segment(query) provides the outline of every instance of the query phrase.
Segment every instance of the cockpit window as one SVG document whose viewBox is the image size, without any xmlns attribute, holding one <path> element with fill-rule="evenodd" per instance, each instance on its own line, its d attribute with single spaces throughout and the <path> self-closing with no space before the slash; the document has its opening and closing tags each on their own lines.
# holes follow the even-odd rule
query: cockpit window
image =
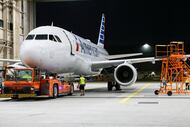
<svg viewBox="0 0 190 127">
<path fill-rule="evenodd" d="M 58 42 L 61 42 L 60 38 L 56 35 L 54 35 Z"/>
<path fill-rule="evenodd" d="M 28 35 L 26 39 L 27 40 L 33 40 L 35 35 Z"/>
<path fill-rule="evenodd" d="M 49 35 L 49 40 L 57 42 L 53 35 Z"/>
<path fill-rule="evenodd" d="M 48 35 L 46 34 L 38 34 L 40 35 L 36 35 L 35 40 L 47 40 L 48 39 Z"/>
</svg>

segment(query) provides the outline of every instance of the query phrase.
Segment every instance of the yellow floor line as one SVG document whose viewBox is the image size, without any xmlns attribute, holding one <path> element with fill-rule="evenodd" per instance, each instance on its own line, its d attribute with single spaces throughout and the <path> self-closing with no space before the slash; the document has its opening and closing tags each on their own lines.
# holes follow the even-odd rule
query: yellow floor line
<svg viewBox="0 0 190 127">
<path fill-rule="evenodd" d="M 129 102 L 129 100 L 133 97 L 137 95 L 146 88 L 150 86 L 151 84 L 150 83 L 145 85 L 144 86 L 130 94 L 130 95 L 120 101 L 119 103 L 125 103 Z"/>
</svg>

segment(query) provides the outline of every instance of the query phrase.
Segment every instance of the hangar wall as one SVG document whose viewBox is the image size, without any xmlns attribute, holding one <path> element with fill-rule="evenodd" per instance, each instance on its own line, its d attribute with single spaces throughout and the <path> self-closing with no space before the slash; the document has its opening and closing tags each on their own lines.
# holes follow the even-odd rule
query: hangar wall
<svg viewBox="0 0 190 127">
<path fill-rule="evenodd" d="M 0 0 L 0 58 L 9 59 L 19 59 L 19 49 L 20 45 L 27 34 L 27 33 L 35 27 L 35 0 Z M 7 63 L 4 63 L 0 62 L 0 65 L 2 65 Z"/>
<path fill-rule="evenodd" d="M 0 0 L 0 59 L 19 59 L 19 49 L 20 45 L 30 30 L 31 30 L 36 27 L 36 2 L 55 2 L 70 1 L 74 1 L 72 0 Z M 7 63 L 5 62 L 1 62 L 0 60 L 0 66 L 6 65 Z"/>
</svg>

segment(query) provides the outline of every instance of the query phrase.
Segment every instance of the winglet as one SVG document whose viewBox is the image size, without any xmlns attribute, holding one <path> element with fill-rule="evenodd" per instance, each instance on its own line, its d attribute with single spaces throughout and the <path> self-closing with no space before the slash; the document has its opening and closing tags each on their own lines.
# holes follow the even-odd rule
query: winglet
<svg viewBox="0 0 190 127">
<path fill-rule="evenodd" d="M 104 48 L 105 32 L 105 17 L 103 13 L 102 16 L 100 28 L 99 34 L 98 41 L 97 45 L 102 48 Z"/>
</svg>

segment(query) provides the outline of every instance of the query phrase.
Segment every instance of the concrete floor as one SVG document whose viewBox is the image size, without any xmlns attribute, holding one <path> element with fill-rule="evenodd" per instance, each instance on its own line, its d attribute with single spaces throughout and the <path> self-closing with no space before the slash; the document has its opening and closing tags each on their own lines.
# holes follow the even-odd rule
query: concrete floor
<svg viewBox="0 0 190 127">
<path fill-rule="evenodd" d="M 86 95 L 82 97 L 80 96 L 78 91 L 72 96 L 65 96 L 55 99 L 40 98 L 32 99 L 11 100 L 9 99 L 0 99 L 0 127 L 47 127 L 63 126 L 68 127 L 111 127 L 189 127 L 190 111 L 190 95 L 176 95 L 169 97 L 166 95 L 158 96 L 154 95 L 153 91 L 159 87 L 159 83 L 139 82 L 125 89 L 124 87 L 122 91 L 114 91 L 108 92 L 106 87 L 106 83 L 88 83 L 87 88 Z"/>
</svg>

